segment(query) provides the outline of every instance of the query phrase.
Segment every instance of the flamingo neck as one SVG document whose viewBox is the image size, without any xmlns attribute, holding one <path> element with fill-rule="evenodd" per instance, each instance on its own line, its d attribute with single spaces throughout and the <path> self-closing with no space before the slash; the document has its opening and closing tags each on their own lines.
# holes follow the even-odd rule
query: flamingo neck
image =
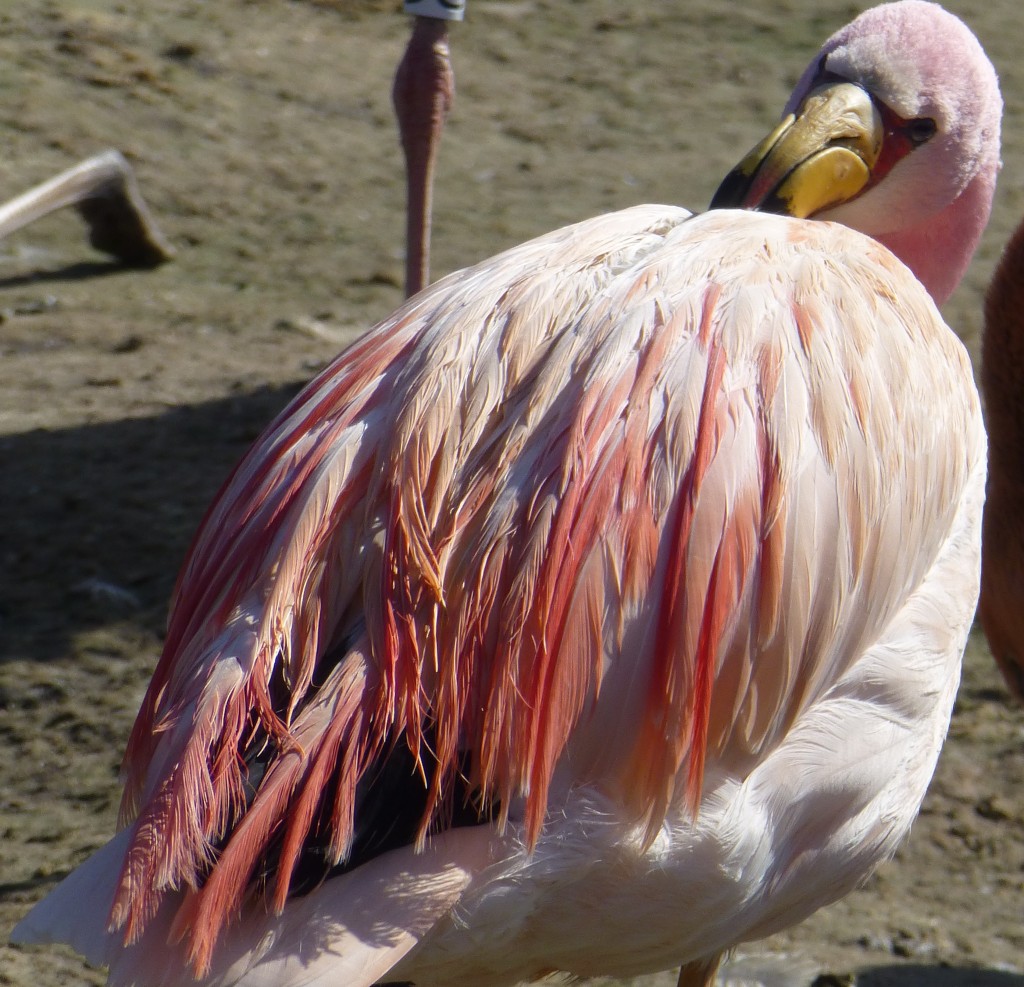
<svg viewBox="0 0 1024 987">
<path fill-rule="evenodd" d="M 964 275 L 987 223 L 991 209 L 998 166 L 994 165 L 981 171 L 949 206 L 913 227 L 876 235 L 877 239 L 905 263 L 929 292 L 936 304 L 941 306 L 950 296 Z"/>
</svg>

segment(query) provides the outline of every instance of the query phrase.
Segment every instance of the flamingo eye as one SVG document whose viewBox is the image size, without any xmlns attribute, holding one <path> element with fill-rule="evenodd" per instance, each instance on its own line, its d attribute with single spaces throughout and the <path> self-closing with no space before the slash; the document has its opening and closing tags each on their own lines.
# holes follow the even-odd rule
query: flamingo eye
<svg viewBox="0 0 1024 987">
<path fill-rule="evenodd" d="M 934 120 L 930 118 L 919 118 L 908 121 L 906 131 L 910 140 L 915 146 L 919 146 L 925 143 L 933 137 L 937 130 L 937 126 Z"/>
</svg>

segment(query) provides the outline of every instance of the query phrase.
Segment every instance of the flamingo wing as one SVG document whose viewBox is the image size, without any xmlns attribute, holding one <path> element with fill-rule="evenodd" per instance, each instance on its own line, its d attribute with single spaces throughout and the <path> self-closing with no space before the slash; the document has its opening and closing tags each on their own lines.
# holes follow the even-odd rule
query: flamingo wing
<svg viewBox="0 0 1024 987">
<path fill-rule="evenodd" d="M 165 649 L 128 747 L 125 808 L 131 832 L 110 921 L 134 942 L 173 888 L 189 888 L 171 929 L 186 940 L 196 970 L 205 971 L 222 928 L 260 888 L 278 912 L 317 858 L 315 883 L 358 851 L 362 816 L 376 813 L 374 782 L 395 762 L 403 765 L 402 800 L 418 789 L 410 842 L 444 830 L 468 798 L 474 821 L 521 822 L 528 845 L 542 828 L 557 767 L 608 792 L 652 839 L 675 802 L 697 812 L 706 766 L 752 759 L 772 748 L 878 637 L 939 557 L 984 446 L 966 358 L 925 293 L 881 246 L 839 227 L 790 225 L 773 217 L 639 207 L 550 234 L 439 283 L 342 355 L 288 407 L 234 472 L 200 528 L 178 585 Z M 824 283 L 847 300 L 842 308 L 820 304 Z"/>
</svg>

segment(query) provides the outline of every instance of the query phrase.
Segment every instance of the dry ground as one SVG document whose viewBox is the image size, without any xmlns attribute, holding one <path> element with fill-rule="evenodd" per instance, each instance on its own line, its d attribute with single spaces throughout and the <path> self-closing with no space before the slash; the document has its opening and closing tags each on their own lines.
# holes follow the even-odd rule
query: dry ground
<svg viewBox="0 0 1024 987">
<path fill-rule="evenodd" d="M 123 271 L 90 251 L 72 214 L 47 220 L 0 246 L 0 733 L 6 753 L 0 773 L 0 936 L 52 883 L 108 837 L 115 822 L 118 757 L 159 648 L 165 603 L 190 533 L 225 472 L 284 400 L 341 346 L 400 301 L 402 185 L 388 90 L 407 27 L 394 2 L 365 2 L 8 0 L 0 8 L 0 130 L 4 135 L 0 195 L 11 195 L 108 145 L 125 151 L 179 255 L 173 265 L 148 273 Z M 723 173 L 776 116 L 797 73 L 822 39 L 861 7 L 849 0 L 633 0 L 625 5 L 605 0 L 472 0 L 470 21 L 453 32 L 459 96 L 444 148 L 437 211 L 435 271 L 450 271 L 556 225 L 645 200 L 703 206 Z M 831 983 L 1024 985 L 1024 714 L 1008 703 L 981 637 L 974 635 L 949 742 L 928 800 L 908 846 L 861 891 L 758 950 L 785 954 L 790 981 L 807 984 L 822 970 L 838 975 Z M 1024 211 L 1023 20 L 1018 0 L 950 0 L 978 33 L 1001 73 L 1007 102 L 1005 165 L 992 225 L 967 281 L 945 311 L 973 351 L 979 342 L 981 293 L 1008 233 Z M 102 983 L 102 976 L 65 952 L 0 948 L 0 985 Z"/>
</svg>

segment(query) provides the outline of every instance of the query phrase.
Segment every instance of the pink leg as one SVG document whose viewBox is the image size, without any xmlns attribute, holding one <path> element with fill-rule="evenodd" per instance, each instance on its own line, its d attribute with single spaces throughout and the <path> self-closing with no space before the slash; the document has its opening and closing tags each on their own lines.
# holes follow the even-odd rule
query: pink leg
<svg viewBox="0 0 1024 987">
<path fill-rule="evenodd" d="M 392 95 L 398 122 L 407 171 L 406 278 L 405 288 L 407 297 L 416 293 L 428 283 L 433 170 L 442 130 L 454 96 L 454 78 L 450 62 L 446 20 L 416 16 L 414 22 L 413 33 L 396 73 Z"/>
</svg>

